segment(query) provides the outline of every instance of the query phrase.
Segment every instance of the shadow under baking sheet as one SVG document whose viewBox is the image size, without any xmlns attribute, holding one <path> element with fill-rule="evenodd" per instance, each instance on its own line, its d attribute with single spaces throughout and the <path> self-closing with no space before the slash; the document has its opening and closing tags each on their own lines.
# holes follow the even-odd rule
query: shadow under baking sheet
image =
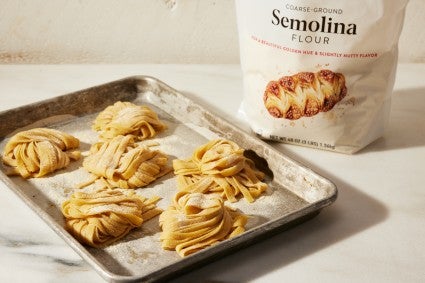
<svg viewBox="0 0 425 283">
<path fill-rule="evenodd" d="M 323 169 L 317 167 L 301 157 L 286 151 L 285 154 L 333 181 L 339 189 L 338 201 L 333 205 L 302 225 L 297 226 L 255 244 L 192 272 L 175 279 L 172 283 L 189 282 L 247 282 L 290 264 L 361 232 L 385 220 L 388 215 L 388 211 L 384 204 L 369 196 Z"/>
</svg>

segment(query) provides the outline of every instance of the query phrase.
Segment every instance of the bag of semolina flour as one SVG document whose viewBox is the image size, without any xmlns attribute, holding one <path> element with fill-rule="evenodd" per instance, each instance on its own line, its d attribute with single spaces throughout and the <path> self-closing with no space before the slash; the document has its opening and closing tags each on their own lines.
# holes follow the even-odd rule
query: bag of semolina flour
<svg viewBox="0 0 425 283">
<path fill-rule="evenodd" d="M 244 98 L 241 109 L 254 132 L 263 138 L 346 153 L 354 153 L 382 135 L 389 116 L 390 100 L 395 77 L 398 53 L 398 40 L 402 28 L 407 0 L 367 0 L 351 1 L 327 0 L 236 0 L 241 62 L 244 79 Z"/>
</svg>

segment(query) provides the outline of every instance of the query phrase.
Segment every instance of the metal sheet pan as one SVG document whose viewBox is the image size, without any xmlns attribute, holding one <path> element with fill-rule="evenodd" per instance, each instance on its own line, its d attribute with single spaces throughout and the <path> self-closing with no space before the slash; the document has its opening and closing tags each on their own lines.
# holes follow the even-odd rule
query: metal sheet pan
<svg viewBox="0 0 425 283">
<path fill-rule="evenodd" d="M 244 148 L 246 156 L 254 160 L 257 166 L 267 173 L 268 190 L 251 205 L 243 199 L 229 205 L 238 209 L 249 216 L 247 231 L 240 235 L 203 250 L 185 258 L 181 258 L 173 251 L 162 251 L 159 240 L 160 230 L 157 217 L 145 223 L 141 228 L 134 230 L 124 238 L 108 247 L 99 249 L 83 246 L 64 229 L 64 220 L 60 210 L 61 203 L 71 195 L 76 185 L 87 174 L 81 166 L 81 161 L 72 163 L 69 167 L 43 178 L 25 180 L 20 177 L 7 177 L 2 170 L 0 178 L 12 190 L 106 280 L 112 282 L 131 282 L 138 281 L 149 282 L 167 279 L 206 263 L 294 225 L 302 222 L 318 214 L 320 210 L 336 200 L 337 190 L 332 182 L 284 155 L 256 137 L 243 131 L 197 104 L 181 93 L 152 77 L 136 76 L 116 81 L 0 113 L 0 151 L 13 133 L 27 128 L 43 126 L 55 128 L 69 133 L 80 139 L 82 152 L 87 151 L 92 143 L 98 140 L 97 133 L 91 130 L 91 125 L 96 115 L 106 107 L 117 101 L 127 101 L 152 107 L 169 128 L 156 137 L 160 149 L 173 158 L 188 158 L 195 148 L 213 138 L 220 137 L 234 141 Z M 157 205 L 165 209 L 171 202 L 176 186 L 173 174 L 169 174 L 145 188 L 138 189 L 138 193 L 145 196 L 159 195 L 163 198 Z"/>
</svg>

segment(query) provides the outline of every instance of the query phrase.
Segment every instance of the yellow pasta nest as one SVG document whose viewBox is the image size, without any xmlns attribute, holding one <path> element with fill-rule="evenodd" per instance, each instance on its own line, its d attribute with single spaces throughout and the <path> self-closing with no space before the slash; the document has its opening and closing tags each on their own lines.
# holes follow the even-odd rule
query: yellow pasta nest
<svg viewBox="0 0 425 283">
<path fill-rule="evenodd" d="M 232 202 L 237 201 L 236 196 L 242 194 L 247 201 L 251 202 L 263 192 L 267 189 L 267 184 L 263 183 L 264 173 L 256 169 L 253 162 L 243 155 L 244 150 L 235 143 L 224 139 L 215 139 L 201 146 L 195 150 L 191 158 L 187 160 L 173 160 L 174 171 L 177 176 L 177 186 L 180 191 L 207 193 L 219 193 L 228 200 Z"/>
<path fill-rule="evenodd" d="M 83 166 L 86 170 L 93 174 L 93 178 L 87 182 L 79 185 L 80 188 L 87 186 L 95 182 L 102 188 L 118 188 L 133 189 L 143 187 L 171 171 L 171 169 L 168 165 L 168 156 L 158 150 L 150 150 L 149 148 L 136 144 L 132 135 L 126 136 L 118 136 L 109 141 L 97 143 L 92 145 L 89 156 L 84 159 Z"/>
<path fill-rule="evenodd" d="M 146 221 L 163 212 L 155 206 L 160 197 L 148 199 L 137 195 L 132 191 L 123 192 L 120 190 L 112 190 L 108 189 L 99 191 L 92 193 L 76 192 L 66 201 L 62 205 L 62 212 L 65 217 L 66 225 L 67 230 L 81 243 L 94 247 L 102 247 L 110 244 L 128 234 L 133 228 L 140 227 L 144 221 Z"/>
<path fill-rule="evenodd" d="M 7 173 L 9 175 L 20 175 L 25 178 L 36 177 L 40 177 L 65 167 L 69 164 L 71 159 L 77 161 L 80 157 L 80 151 L 68 151 L 79 147 L 79 140 L 71 135 L 53 129 L 43 128 L 36 128 L 29 130 L 20 132 L 12 137 L 8 142 L 4 148 L 3 161 L 5 164 L 11 167 Z"/>
<path fill-rule="evenodd" d="M 126 135 L 130 134 L 135 136 L 139 139 L 142 140 L 153 137 L 159 132 L 163 131 L 166 127 L 166 125 L 160 121 L 156 113 L 146 106 L 142 106 L 136 105 L 130 102 L 123 102 L 119 101 L 112 105 L 109 106 L 96 117 L 93 127 L 94 130 L 100 132 L 100 139 L 108 140 L 119 135 Z"/>
<path fill-rule="evenodd" d="M 187 193 L 181 192 L 176 195 L 173 206 L 172 205 L 160 215 L 159 221 L 162 231 L 160 238 L 162 242 L 162 248 L 170 250 L 176 250 L 179 255 L 183 257 L 215 244 L 221 241 L 238 235 L 244 232 L 247 219 L 245 215 L 239 213 L 225 206 L 223 200 L 219 195 L 215 194 Z"/>
</svg>

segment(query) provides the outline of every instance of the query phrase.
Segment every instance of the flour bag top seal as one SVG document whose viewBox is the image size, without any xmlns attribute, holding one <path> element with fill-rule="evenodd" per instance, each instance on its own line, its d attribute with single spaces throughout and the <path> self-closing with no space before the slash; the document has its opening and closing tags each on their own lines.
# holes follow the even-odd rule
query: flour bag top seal
<svg viewBox="0 0 425 283">
<path fill-rule="evenodd" d="M 345 153 L 354 153 L 382 135 L 389 118 L 390 100 L 395 78 L 398 55 L 398 42 L 402 27 L 407 0 L 363 0 L 359 1 L 319 0 L 294 0 L 290 1 L 274 0 L 236 0 L 241 63 L 244 83 L 244 95 L 241 110 L 255 133 L 263 138 Z"/>
</svg>

